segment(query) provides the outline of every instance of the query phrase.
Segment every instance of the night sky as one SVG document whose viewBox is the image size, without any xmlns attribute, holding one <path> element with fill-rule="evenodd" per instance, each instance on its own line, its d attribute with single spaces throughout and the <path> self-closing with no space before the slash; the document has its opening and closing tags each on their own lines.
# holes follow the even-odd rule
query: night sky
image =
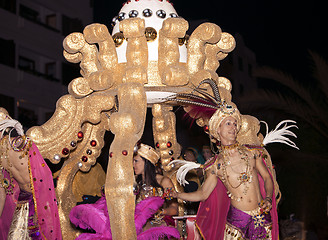
<svg viewBox="0 0 328 240">
<path fill-rule="evenodd" d="M 267 65 L 278 68 L 295 75 L 302 75 L 299 70 L 304 68 L 309 62 L 308 49 L 313 50 L 326 59 L 328 59 L 327 36 L 327 17 L 324 13 L 323 1 L 295 1 L 291 0 L 265 1 L 229 1 L 209 0 L 197 1 L 175 0 L 173 3 L 175 8 L 179 15 L 188 20 L 206 19 L 210 22 L 214 23 L 221 27 L 223 31 L 233 34 L 240 33 L 243 37 L 246 45 L 255 52 L 259 65 Z M 117 0 L 113 1 L 105 0 L 97 0 L 95 3 L 95 22 L 109 24 L 112 18 L 117 15 L 124 1 Z"/>
</svg>

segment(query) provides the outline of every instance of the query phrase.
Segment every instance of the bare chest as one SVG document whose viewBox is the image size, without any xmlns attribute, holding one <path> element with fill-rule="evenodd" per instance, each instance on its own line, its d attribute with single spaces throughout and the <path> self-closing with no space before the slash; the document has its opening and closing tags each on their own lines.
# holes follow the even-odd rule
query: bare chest
<svg viewBox="0 0 328 240">
<path fill-rule="evenodd" d="M 252 188 L 253 183 L 256 178 L 255 160 L 254 155 L 248 152 L 247 153 L 243 152 L 243 153 L 238 152 L 230 155 L 222 155 L 218 160 L 218 167 L 217 174 L 227 189 L 228 196 L 237 201 L 241 201 L 247 194 L 250 188 Z"/>
</svg>

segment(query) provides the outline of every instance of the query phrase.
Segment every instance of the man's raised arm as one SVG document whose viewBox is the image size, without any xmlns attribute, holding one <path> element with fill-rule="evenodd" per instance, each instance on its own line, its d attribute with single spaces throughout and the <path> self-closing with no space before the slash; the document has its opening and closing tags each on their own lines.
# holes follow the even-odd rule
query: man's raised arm
<svg viewBox="0 0 328 240">
<path fill-rule="evenodd" d="M 176 193 L 172 196 L 187 201 L 194 202 L 203 201 L 207 199 L 216 186 L 218 180 L 216 175 L 211 173 L 209 173 L 204 183 L 197 191 L 189 193 Z"/>
</svg>

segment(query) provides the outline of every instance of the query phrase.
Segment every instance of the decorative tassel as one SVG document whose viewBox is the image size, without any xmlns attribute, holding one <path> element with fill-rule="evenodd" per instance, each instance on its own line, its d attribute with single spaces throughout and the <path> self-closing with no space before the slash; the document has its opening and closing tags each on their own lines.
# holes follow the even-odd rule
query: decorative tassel
<svg viewBox="0 0 328 240">
<path fill-rule="evenodd" d="M 189 182 L 185 180 L 185 178 L 188 172 L 193 169 L 201 168 L 202 165 L 197 163 L 184 160 L 174 160 L 169 163 L 169 166 L 175 164 L 181 164 L 181 165 L 177 171 L 176 177 L 177 175 L 177 180 L 179 183 L 179 184 L 184 186 L 185 184 L 189 184 Z"/>
<path fill-rule="evenodd" d="M 9 118 L 1 121 L 0 122 L 0 126 L 1 138 L 3 137 L 4 133 L 8 127 L 9 128 L 13 128 L 16 129 L 17 133 L 21 136 L 25 135 L 24 134 L 24 131 L 22 125 L 16 120 Z M 13 130 L 11 129 L 10 133 Z"/>
<path fill-rule="evenodd" d="M 291 120 L 285 120 L 283 121 L 282 121 L 277 125 L 275 129 L 268 132 L 268 124 L 264 121 L 260 121 L 263 122 L 266 126 L 266 135 L 263 140 L 263 143 L 261 143 L 265 146 L 270 143 L 277 142 L 282 143 L 297 149 L 299 150 L 299 149 L 294 142 L 289 139 L 289 138 L 283 135 L 290 136 L 297 138 L 296 134 L 289 130 L 287 129 L 294 127 L 298 128 L 297 125 L 289 125 L 288 127 L 288 123 L 296 123 L 295 121 Z M 285 124 L 280 130 L 279 128 L 284 124 Z"/>
</svg>

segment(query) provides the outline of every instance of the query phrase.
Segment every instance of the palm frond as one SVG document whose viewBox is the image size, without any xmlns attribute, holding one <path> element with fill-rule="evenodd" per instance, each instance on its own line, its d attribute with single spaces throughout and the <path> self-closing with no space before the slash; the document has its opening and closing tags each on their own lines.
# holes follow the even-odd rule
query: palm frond
<svg viewBox="0 0 328 240">
<path fill-rule="evenodd" d="M 321 114 L 318 115 L 311 107 L 305 105 L 301 102 L 294 98 L 289 96 L 285 96 L 280 93 L 272 92 L 263 90 L 259 90 L 253 94 L 249 94 L 249 96 L 240 99 L 240 105 L 245 111 L 250 112 L 259 112 L 265 109 L 277 110 L 282 111 L 290 115 L 294 115 L 298 118 L 303 120 L 316 129 L 319 133 L 328 138 L 328 133 L 326 129 L 328 129 L 328 122 L 326 121 L 327 117 L 327 112 L 323 109 L 321 109 Z"/>
<path fill-rule="evenodd" d="M 309 51 L 310 54 L 314 63 L 313 74 L 315 78 L 319 81 L 321 92 L 322 90 L 324 97 L 325 95 L 327 99 L 328 97 L 328 63 L 320 56 L 316 53 L 312 51 Z"/>
<path fill-rule="evenodd" d="M 296 81 L 294 79 L 292 76 L 281 71 L 270 67 L 262 67 L 255 70 L 254 73 L 255 76 L 259 77 L 273 80 L 287 87 L 296 94 L 301 99 L 309 105 L 313 110 L 314 111 L 319 112 L 318 109 L 318 104 L 314 101 L 313 96 L 308 90 L 308 89 L 303 86 Z"/>
</svg>

